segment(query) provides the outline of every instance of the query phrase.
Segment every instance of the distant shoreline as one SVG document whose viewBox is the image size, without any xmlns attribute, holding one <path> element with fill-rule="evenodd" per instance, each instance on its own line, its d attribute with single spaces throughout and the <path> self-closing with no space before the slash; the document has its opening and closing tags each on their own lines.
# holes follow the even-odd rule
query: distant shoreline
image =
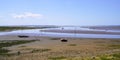
<svg viewBox="0 0 120 60">
<path fill-rule="evenodd" d="M 94 31 L 82 30 L 62 30 L 56 29 L 58 30 L 51 29 L 53 30 L 40 30 L 43 32 L 49 32 L 62 33 L 68 33 L 81 34 L 107 34 L 116 35 L 120 35 L 120 31 L 119 33 L 117 32 L 113 32 L 101 31 Z"/>
</svg>

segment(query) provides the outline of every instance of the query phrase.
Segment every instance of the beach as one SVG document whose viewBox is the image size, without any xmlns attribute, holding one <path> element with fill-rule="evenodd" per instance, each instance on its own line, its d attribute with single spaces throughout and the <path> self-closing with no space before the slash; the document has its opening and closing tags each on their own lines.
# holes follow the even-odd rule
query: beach
<svg viewBox="0 0 120 60">
<path fill-rule="evenodd" d="M 36 60 L 102 60 L 107 59 L 111 60 L 111 59 L 115 60 L 120 59 L 120 32 L 115 30 L 101 30 L 81 28 L 75 29 L 75 27 L 64 27 L 64 29 L 60 28 L 55 28 L 37 29 L 33 29 L 17 30 L 6 32 L 1 32 L 0 37 L 1 51 L 0 56 L 0 60 Z M 62 41 L 63 39 L 68 41 Z M 9 43 L 10 45 L 10 46 L 8 45 Z M 28 42 L 25 42 L 26 41 Z M 5 45 L 2 45 L 3 44 Z"/>
<path fill-rule="evenodd" d="M 6 60 L 4 59 L 11 60 L 31 60 L 29 59 L 38 60 L 50 60 L 59 59 L 57 60 L 62 59 L 68 60 L 72 59 L 70 60 L 76 60 L 74 59 L 80 60 L 88 58 L 87 60 L 90 59 L 92 59 L 92 57 L 99 57 L 100 60 L 101 58 L 101 56 L 104 55 L 109 55 L 107 56 L 118 53 L 120 52 L 120 39 L 94 39 L 80 38 L 82 39 L 74 38 L 65 38 L 69 41 L 67 42 L 61 42 L 60 38 L 43 37 L 42 36 L 39 40 L 34 42 L 25 44 L 17 45 L 9 47 L 6 48 L 10 50 L 11 51 L 8 53 L 13 54 L 15 55 L 1 57 L 2 60 Z M 22 53 L 20 55 L 16 55 L 18 50 L 19 51 Z"/>
</svg>

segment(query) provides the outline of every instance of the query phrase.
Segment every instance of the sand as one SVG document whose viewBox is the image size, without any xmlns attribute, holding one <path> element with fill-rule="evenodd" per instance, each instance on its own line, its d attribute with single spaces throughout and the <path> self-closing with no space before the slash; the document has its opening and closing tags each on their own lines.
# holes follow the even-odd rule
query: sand
<svg viewBox="0 0 120 60">
<path fill-rule="evenodd" d="M 120 39 L 86 39 L 88 38 L 81 39 L 83 38 L 79 39 L 71 38 L 65 38 L 69 41 L 67 42 L 62 42 L 61 43 L 60 38 L 55 38 L 45 37 L 41 37 L 39 40 L 41 41 L 38 41 L 30 43 L 19 45 L 14 46 L 10 47 L 7 48 L 12 51 L 8 52 L 11 53 L 16 53 L 17 51 L 21 51 L 21 55 L 17 56 L 19 55 L 14 55 L 10 57 L 5 58 L 8 60 L 32 60 L 30 59 L 35 60 L 52 60 L 49 58 L 54 57 L 59 57 L 64 56 L 66 59 L 67 60 L 74 58 L 78 58 L 78 60 L 82 57 L 82 58 L 87 57 L 91 57 L 103 54 L 111 54 L 116 52 L 120 52 L 120 48 L 115 49 L 107 46 L 110 46 L 108 45 L 115 44 L 120 44 Z M 41 50 L 50 49 L 47 51 L 39 51 L 32 53 L 30 52 L 36 49 L 36 50 L 40 50 L 43 49 Z"/>
</svg>

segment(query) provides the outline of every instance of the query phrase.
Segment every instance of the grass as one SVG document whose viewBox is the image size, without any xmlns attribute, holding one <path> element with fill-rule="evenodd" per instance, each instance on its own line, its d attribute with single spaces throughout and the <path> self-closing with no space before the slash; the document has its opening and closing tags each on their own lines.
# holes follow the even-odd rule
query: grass
<svg viewBox="0 0 120 60">
<path fill-rule="evenodd" d="M 6 49 L 0 49 L 0 55 L 6 53 L 10 51 Z"/>
<path fill-rule="evenodd" d="M 0 26 L 0 31 L 5 31 L 12 30 L 25 29 L 33 29 L 35 28 L 29 27 L 10 27 L 4 26 Z"/>
<path fill-rule="evenodd" d="M 0 42 L 0 55 L 7 55 L 7 54 L 10 50 L 5 49 L 2 47 L 9 47 L 15 45 L 23 44 L 33 42 L 36 40 L 28 40 L 30 41 L 24 40 L 15 40 L 13 41 L 6 41 L 2 42 L 4 41 Z"/>
<path fill-rule="evenodd" d="M 62 38 L 52 38 L 49 40 L 60 40 Z"/>
<path fill-rule="evenodd" d="M 8 47 L 14 45 L 24 44 L 25 43 L 34 42 L 36 40 L 28 40 L 30 41 L 26 40 L 16 40 L 12 41 L 8 41 L 0 43 L 0 48 L 4 47 Z"/>
<path fill-rule="evenodd" d="M 99 58 L 101 59 L 99 60 L 109 60 L 113 59 L 113 57 L 107 56 L 103 56 Z"/>
<path fill-rule="evenodd" d="M 60 57 L 50 57 L 47 59 L 52 60 L 62 60 L 67 58 L 63 56 L 58 56 Z"/>
<path fill-rule="evenodd" d="M 50 51 L 52 49 L 35 49 L 30 52 L 32 53 L 43 52 Z"/>
<path fill-rule="evenodd" d="M 51 57 L 48 59 L 53 60 L 120 60 L 120 53 L 115 53 L 113 54 L 106 54 L 98 56 L 90 57 L 72 57 L 74 58 L 66 57 L 62 57 L 64 56 L 58 57 Z"/>
<path fill-rule="evenodd" d="M 102 60 L 120 60 L 120 53 L 115 53 L 110 55 L 106 55 L 100 56 L 100 58 Z"/>
<path fill-rule="evenodd" d="M 113 56 L 120 59 L 120 53 L 118 53 L 116 54 L 111 55 Z"/>
<path fill-rule="evenodd" d="M 108 45 L 109 48 L 116 49 L 120 49 L 120 44 L 112 44 Z"/>
<path fill-rule="evenodd" d="M 8 31 L 12 30 L 25 29 L 37 29 L 50 28 L 59 28 L 57 26 L 53 26 L 49 27 L 50 26 L 46 27 L 48 26 L 42 27 L 26 27 L 20 26 L 22 27 L 12 26 L 0 26 L 0 31 Z"/>
<path fill-rule="evenodd" d="M 27 47 L 25 46 L 19 46 L 22 47 Z"/>
<path fill-rule="evenodd" d="M 72 42 L 66 45 L 66 44 L 61 46 L 60 49 L 59 50 L 55 48 L 55 49 L 50 47 L 53 47 L 48 45 L 49 48 L 42 46 L 43 47 L 42 49 L 40 44 L 40 48 L 28 47 L 23 46 L 23 45 L 19 47 L 26 47 L 22 49 L 29 49 L 27 50 L 20 50 L 22 51 L 28 51 L 24 53 L 24 52 L 20 55 L 19 56 L 17 55 L 12 55 L 7 57 L 5 56 L 2 57 L 7 58 L 6 60 L 23 60 L 27 59 L 28 60 L 32 60 L 30 59 L 35 60 L 120 60 L 120 49 L 117 48 L 119 48 L 120 42 L 116 40 L 117 41 L 114 41 L 108 40 L 104 42 L 103 40 L 101 41 L 97 41 L 99 42 L 94 41 L 93 39 L 92 43 L 90 40 L 90 43 L 87 43 L 82 41 L 81 43 L 86 43 L 82 45 L 74 43 L 75 42 Z M 80 50 L 76 50 L 77 47 Z M 6 43 L 4 42 L 6 41 L 2 42 L 0 43 Z M 113 49 L 114 47 L 118 49 L 114 49 Z M 6 59 L 0 59 L 0 60 L 4 60 Z M 86 46 L 88 47 L 90 48 L 86 48 Z M 91 49 L 93 48 L 96 50 Z M 97 47 L 97 44 L 100 44 L 98 45 Z M 90 47 L 88 46 L 89 44 L 90 46 Z M 103 46 L 99 46 L 100 45 L 102 45 Z M 57 47 L 59 48 L 60 47 L 56 46 Z M 96 42 L 96 44 L 94 43 Z M 17 48 L 19 48 L 18 46 Z M 110 47 L 111 49 L 109 49 Z M 9 53 L 8 55 L 10 55 Z M 92 46 L 94 47 L 91 47 Z"/>
<path fill-rule="evenodd" d="M 106 54 L 93 57 L 91 57 L 85 58 L 87 57 L 82 58 L 84 60 L 120 60 L 120 53 L 116 53 L 112 54 Z M 80 58 L 77 59 L 80 60 L 82 59 Z M 75 58 L 71 59 L 71 60 L 75 60 L 73 59 Z"/>
<path fill-rule="evenodd" d="M 70 44 L 67 46 L 77 46 L 77 44 Z"/>
</svg>

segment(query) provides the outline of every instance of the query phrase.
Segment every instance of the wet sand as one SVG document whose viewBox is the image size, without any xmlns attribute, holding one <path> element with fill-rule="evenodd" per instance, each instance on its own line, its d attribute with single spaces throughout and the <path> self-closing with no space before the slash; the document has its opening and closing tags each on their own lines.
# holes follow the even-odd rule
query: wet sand
<svg viewBox="0 0 120 60">
<path fill-rule="evenodd" d="M 68 33 L 81 34 L 105 34 L 116 35 L 120 35 L 120 32 L 108 32 L 107 30 L 105 31 L 95 31 L 83 30 L 62 30 L 58 29 L 54 30 L 56 29 L 53 29 L 49 30 L 40 30 L 43 32 L 49 32 L 62 33 Z"/>
<path fill-rule="evenodd" d="M 111 26 L 82 26 L 82 28 L 86 28 L 93 29 L 106 30 L 120 30 L 120 25 L 115 25 Z"/>
</svg>

